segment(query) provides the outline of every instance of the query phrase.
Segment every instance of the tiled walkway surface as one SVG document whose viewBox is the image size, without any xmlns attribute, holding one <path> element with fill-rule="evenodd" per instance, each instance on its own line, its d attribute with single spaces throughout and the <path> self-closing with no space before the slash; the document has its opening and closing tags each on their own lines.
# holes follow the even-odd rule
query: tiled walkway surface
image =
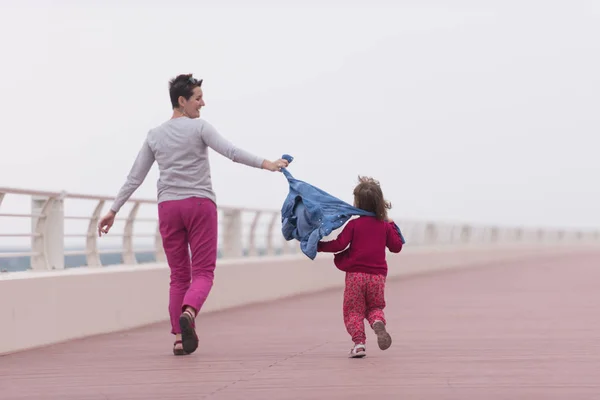
<svg viewBox="0 0 600 400">
<path fill-rule="evenodd" d="M 176 357 L 171 355 L 171 337 L 166 323 L 123 333 L 101 336 L 0 357 L 0 399 L 72 400 L 141 399 L 246 399 L 404 399 L 511 399 L 600 399 L 600 253 L 589 253 L 575 256 L 549 257 L 482 268 L 441 273 L 388 282 L 387 294 L 389 330 L 395 339 L 392 347 L 384 353 L 378 349 L 370 332 L 367 358 L 355 360 L 345 357 L 351 344 L 343 325 L 341 313 L 341 290 L 200 316 L 199 320 L 200 350 L 192 356 Z"/>
</svg>

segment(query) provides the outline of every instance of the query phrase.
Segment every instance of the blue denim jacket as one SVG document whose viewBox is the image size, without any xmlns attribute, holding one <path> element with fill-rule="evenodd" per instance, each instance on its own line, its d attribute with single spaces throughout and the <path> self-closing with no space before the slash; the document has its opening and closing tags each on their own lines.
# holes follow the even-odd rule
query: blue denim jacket
<svg viewBox="0 0 600 400">
<path fill-rule="evenodd" d="M 370 212 L 354 207 L 318 188 L 300 180 L 294 178 L 286 168 L 281 170 L 289 182 L 289 192 L 284 202 L 281 211 L 283 237 L 288 241 L 295 239 L 299 241 L 302 252 L 311 259 L 316 258 L 318 242 L 324 237 L 329 235 L 334 230 L 342 226 L 353 216 L 375 216 L 375 213 Z M 400 236 L 403 243 L 406 243 L 398 225 L 394 224 L 396 229 Z M 290 155 L 281 156 L 290 163 L 293 159 Z"/>
</svg>

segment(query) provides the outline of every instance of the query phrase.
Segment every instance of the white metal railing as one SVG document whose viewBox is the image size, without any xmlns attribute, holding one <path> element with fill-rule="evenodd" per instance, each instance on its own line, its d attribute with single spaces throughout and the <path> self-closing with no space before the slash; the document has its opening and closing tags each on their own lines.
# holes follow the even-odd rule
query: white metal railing
<svg viewBox="0 0 600 400">
<path fill-rule="evenodd" d="M 59 192 L 40 191 L 0 187 L 0 271 L 2 260 L 30 257 L 30 269 L 41 270 L 66 268 L 65 258 L 76 256 L 84 257 L 76 266 L 98 267 L 103 265 L 102 255 L 120 254 L 122 264 L 138 264 L 137 255 L 141 252 L 151 253 L 153 261 L 164 262 L 165 258 L 157 222 L 156 200 L 131 198 L 121 211 L 110 234 L 100 240 L 109 244 L 119 237 L 120 244 L 114 247 L 100 248 L 96 225 L 113 197 Z M 469 224 L 448 224 L 428 222 L 396 220 L 410 245 L 524 242 L 600 241 L 600 232 L 528 229 L 517 227 L 476 226 Z M 297 241 L 285 242 L 280 231 L 280 211 L 259 209 L 228 207 L 219 207 L 219 250 L 221 258 L 298 253 L 299 247 Z M 17 232 L 10 230 L 16 223 L 2 223 L 6 219 L 29 222 L 27 228 Z M 93 206 L 78 214 L 70 213 L 71 207 L 65 207 L 65 202 L 78 202 L 71 208 L 82 210 L 86 208 L 82 203 Z M 19 198 L 12 207 L 2 205 L 12 197 Z M 69 250 L 67 245 L 81 239 L 77 249 Z M 145 240 L 145 246 L 135 246 L 135 238 Z M 150 230 L 140 231 L 139 227 L 143 224 L 151 224 Z M 70 223 L 83 224 L 73 229 L 67 229 Z M 22 241 L 17 245 L 18 240 L 28 239 L 26 246 Z M 142 209 L 145 205 L 150 209 L 144 214 Z M 11 213 L 3 211 L 12 208 L 17 209 Z M 21 201 L 25 195 L 30 201 Z M 16 251 L 10 249 L 23 248 Z"/>
<path fill-rule="evenodd" d="M 32 269 L 63 269 L 65 256 L 81 255 L 85 257 L 85 266 L 102 266 L 101 255 L 117 253 L 121 254 L 123 264 L 137 264 L 135 238 L 146 238 L 146 251 L 149 247 L 156 261 L 166 261 L 159 232 L 155 207 L 151 216 L 139 216 L 140 208 L 145 205 L 155 206 L 156 201 L 147 199 L 130 199 L 115 220 L 115 225 L 108 236 L 98 239 L 97 225 L 105 209 L 113 199 L 106 196 L 94 196 L 82 194 L 28 190 L 8 188 L 0 188 L 0 227 L 10 227 L 14 225 L 2 223 L 2 218 L 18 219 L 30 221 L 31 226 L 28 232 L 19 232 L 0 230 L 0 260 L 18 257 L 31 257 L 30 265 Z M 280 215 L 279 211 L 259 209 L 227 207 L 219 207 L 219 250 L 221 257 L 240 257 L 244 255 L 256 256 L 261 253 L 271 255 L 279 253 L 288 254 L 298 252 L 298 247 L 278 239 L 275 232 Z M 93 202 L 93 208 L 85 215 L 77 215 L 65 213 L 65 202 L 71 200 Z M 6 213 L 2 206 L 3 200 L 11 196 L 21 196 L 19 205 L 30 204 L 28 211 Z M 6 239 L 29 238 L 28 250 L 18 251 L 6 251 L 7 248 L 24 247 L 23 243 L 7 242 Z M 66 233 L 64 227 L 70 221 L 83 222 L 87 225 L 73 233 Z M 82 249 L 65 250 L 65 242 L 83 238 Z M 144 223 L 152 223 L 152 230 L 144 232 L 134 232 L 134 224 Z M 117 236 L 121 242 L 117 247 L 99 248 L 99 242 L 113 243 Z M 267 227 L 261 239 L 257 240 L 259 229 L 267 223 Z M 23 195 L 29 197 L 29 202 L 22 202 Z M 244 223 L 247 218 L 251 217 L 249 223 Z M 119 231 L 119 222 L 123 227 Z"/>
</svg>

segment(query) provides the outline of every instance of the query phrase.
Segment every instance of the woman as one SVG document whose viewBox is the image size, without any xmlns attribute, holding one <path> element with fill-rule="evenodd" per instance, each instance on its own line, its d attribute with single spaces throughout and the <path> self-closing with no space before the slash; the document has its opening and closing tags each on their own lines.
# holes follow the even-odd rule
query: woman
<svg viewBox="0 0 600 400">
<path fill-rule="evenodd" d="M 159 229 L 168 263 L 171 271 L 169 309 L 172 331 L 176 338 L 173 350 L 175 355 L 191 354 L 198 348 L 198 338 L 195 331 L 195 319 L 212 288 L 217 254 L 217 218 L 216 197 L 212 187 L 208 151 L 209 147 L 235 162 L 271 171 L 279 171 L 288 165 L 287 160 L 268 161 L 236 147 L 224 138 L 206 121 L 199 119 L 201 107 L 205 105 L 201 88 L 202 80 L 197 80 L 190 74 L 182 74 L 170 81 L 169 88 L 173 113 L 171 119 L 150 130 L 124 184 L 109 211 L 100 221 L 98 227 L 99 236 L 108 233 L 121 207 L 141 184 L 155 161 L 158 165 L 160 174 L 157 186 Z M 188 247 L 191 251 L 191 264 Z"/>
</svg>

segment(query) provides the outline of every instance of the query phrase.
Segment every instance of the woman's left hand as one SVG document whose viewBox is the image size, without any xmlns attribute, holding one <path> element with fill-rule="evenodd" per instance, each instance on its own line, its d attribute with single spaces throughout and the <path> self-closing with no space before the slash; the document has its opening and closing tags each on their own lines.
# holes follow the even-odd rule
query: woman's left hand
<svg viewBox="0 0 600 400">
<path fill-rule="evenodd" d="M 101 233 L 107 234 L 114 223 L 115 218 L 116 214 L 111 210 L 99 221 L 98 226 L 98 232 L 100 238 L 103 234 Z"/>
</svg>

